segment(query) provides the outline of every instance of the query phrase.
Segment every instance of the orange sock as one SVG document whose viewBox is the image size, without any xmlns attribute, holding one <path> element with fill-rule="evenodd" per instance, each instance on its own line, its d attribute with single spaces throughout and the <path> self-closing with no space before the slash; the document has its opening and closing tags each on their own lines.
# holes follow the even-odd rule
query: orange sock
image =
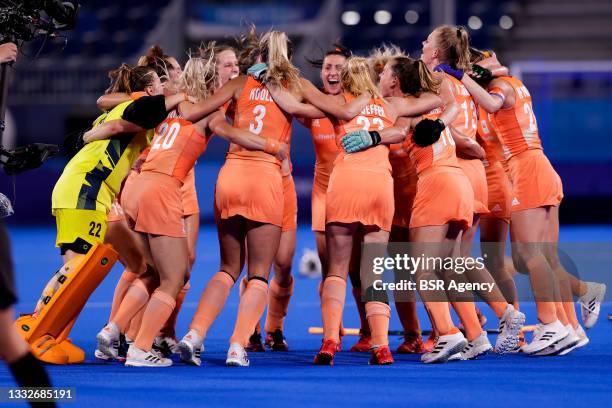
<svg viewBox="0 0 612 408">
<path fill-rule="evenodd" d="M 144 313 L 146 309 L 146 305 L 141 308 L 131 320 L 129 324 L 129 328 L 125 333 L 128 338 L 133 341 L 137 336 L 141 326 Z"/>
<path fill-rule="evenodd" d="M 267 302 L 268 290 L 267 282 L 257 279 L 252 279 L 248 281 L 246 289 L 241 297 L 236 321 L 233 334 L 230 339 L 230 343 L 240 343 L 243 347 L 247 345 L 249 337 L 253 332 L 257 323 L 262 315 Z"/>
<path fill-rule="evenodd" d="M 190 286 L 190 282 L 187 282 L 180 291 L 176 299 L 176 305 L 172 313 L 160 331 L 160 335 L 167 337 L 176 338 L 176 332 L 175 332 L 178 315 Z"/>
<path fill-rule="evenodd" d="M 132 272 L 127 268 L 126 268 L 122 274 L 117 284 L 115 289 L 110 313 L 109 322 L 113 321 L 121 303 L 128 290 L 133 282 L 137 279 L 138 275 Z"/>
<path fill-rule="evenodd" d="M 371 330 L 371 344 L 375 347 L 389 344 L 388 339 L 388 334 L 390 315 L 390 306 L 386 303 L 375 301 L 370 301 L 365 304 L 365 308 L 367 316 L 368 323 Z"/>
<path fill-rule="evenodd" d="M 146 308 L 142 319 L 142 323 L 139 331 L 134 343 L 137 348 L 147 351 L 151 349 L 154 339 L 157 335 L 161 327 L 171 314 L 176 304 L 175 298 L 168 294 L 157 289 L 153 294 Z"/>
<path fill-rule="evenodd" d="M 274 277 L 270 282 L 267 313 L 265 325 L 265 330 L 267 333 L 271 333 L 278 329 L 284 329 L 284 320 L 287 314 L 290 300 L 293 293 L 294 285 L 294 281 L 292 277 L 289 287 L 281 287 Z"/>
<path fill-rule="evenodd" d="M 341 323 L 346 294 L 346 281 L 340 277 L 336 276 L 329 276 L 324 280 L 321 298 L 321 304 L 324 334 L 324 340 L 331 339 L 337 342 L 340 342 L 339 333 L 339 328 Z"/>
<path fill-rule="evenodd" d="M 370 333 L 370 329 L 366 315 L 365 304 L 362 299 L 362 292 L 361 288 L 357 288 L 353 287 L 352 292 L 357 308 L 360 320 L 360 328 L 362 332 L 366 333 Z"/>
<path fill-rule="evenodd" d="M 145 285 L 141 280 L 137 279 L 131 285 L 125 295 L 123 300 L 120 305 L 112 322 L 116 323 L 120 331 L 124 333 L 127 328 L 129 323 L 139 310 L 144 307 L 149 299 L 149 294 Z"/>
<path fill-rule="evenodd" d="M 207 331 L 218 315 L 224 306 L 231 289 L 235 282 L 229 274 L 219 271 L 212 278 L 207 285 L 200 299 L 198 307 L 189 328 L 197 331 L 202 338 L 206 337 Z"/>
</svg>

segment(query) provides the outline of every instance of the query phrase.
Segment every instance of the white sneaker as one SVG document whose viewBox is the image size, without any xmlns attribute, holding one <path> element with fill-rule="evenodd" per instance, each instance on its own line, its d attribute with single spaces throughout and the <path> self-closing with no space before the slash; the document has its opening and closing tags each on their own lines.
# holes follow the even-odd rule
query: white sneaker
<svg viewBox="0 0 612 408">
<path fill-rule="evenodd" d="M 421 361 L 425 363 L 442 363 L 448 361 L 449 358 L 455 354 L 460 352 L 466 347 L 468 343 L 464 336 L 461 332 L 453 334 L 440 336 L 436 338 L 432 351 L 421 356 Z"/>
<path fill-rule="evenodd" d="M 581 314 L 583 322 L 585 328 L 589 329 L 594 326 L 598 319 L 602 302 L 605 296 L 606 290 L 606 284 L 591 282 L 586 282 L 587 288 L 587 292 L 578 299 L 581 307 Z"/>
<path fill-rule="evenodd" d="M 557 319 L 553 322 L 548 324 L 538 324 L 535 330 L 531 343 L 527 344 L 522 347 L 522 351 L 527 354 L 534 354 L 547 348 L 565 338 L 569 333 L 565 327 Z"/>
<path fill-rule="evenodd" d="M 97 350 L 98 350 L 109 358 L 117 360 L 119 356 L 120 333 L 118 328 L 116 324 L 111 322 L 104 327 L 97 335 L 96 337 L 98 344 Z"/>
<path fill-rule="evenodd" d="M 567 354 L 574 349 L 581 339 L 576 335 L 576 333 L 571 324 L 564 326 L 568 332 L 567 336 L 561 340 L 542 350 L 533 355 L 540 356 L 548 356 L 563 355 Z"/>
<path fill-rule="evenodd" d="M 138 348 L 134 345 L 131 345 L 128 350 L 126 358 L 125 366 L 138 367 L 168 367 L 172 365 L 172 361 L 170 359 L 164 358 L 158 354 L 154 350 L 146 351 L 142 350 Z"/>
<path fill-rule="evenodd" d="M 203 344 L 203 340 L 195 330 L 191 329 L 182 339 L 179 343 L 178 346 L 179 351 L 181 360 L 189 364 L 200 366 L 201 364 L 201 354 L 204 350 Z"/>
<path fill-rule="evenodd" d="M 577 345 L 576 344 L 576 348 L 580 348 L 586 346 L 590 341 L 581 325 L 579 323 L 577 327 L 575 330 L 576 334 L 579 338 L 580 339 Z"/>
<path fill-rule="evenodd" d="M 448 358 L 447 362 L 456 361 L 461 361 L 462 359 L 461 353 L 455 353 Z"/>
<path fill-rule="evenodd" d="M 160 352 L 164 357 L 169 357 L 174 354 L 179 354 L 180 350 L 178 345 L 178 341 L 174 338 L 165 336 L 157 336 L 154 340 L 153 345 L 153 349 Z"/>
<path fill-rule="evenodd" d="M 519 340 L 519 335 L 525 321 L 525 315 L 522 313 L 514 309 L 513 305 L 508 304 L 507 308 L 499 322 L 499 333 L 496 340 L 494 351 L 499 354 L 507 353 L 516 350 Z"/>
<path fill-rule="evenodd" d="M 97 347 L 94 353 L 94 355 L 96 359 L 107 361 L 110 360 L 110 357 L 105 354 L 100 350 Z"/>
<path fill-rule="evenodd" d="M 227 353 L 226 366 L 239 366 L 246 367 L 250 365 L 250 364 L 246 350 L 240 344 L 236 343 L 231 343 Z"/>
<path fill-rule="evenodd" d="M 472 341 L 469 341 L 467 345 L 463 349 L 460 354 L 462 360 L 469 360 L 474 359 L 484 354 L 493 348 L 488 338 L 487 334 L 484 330 L 477 338 Z"/>
</svg>

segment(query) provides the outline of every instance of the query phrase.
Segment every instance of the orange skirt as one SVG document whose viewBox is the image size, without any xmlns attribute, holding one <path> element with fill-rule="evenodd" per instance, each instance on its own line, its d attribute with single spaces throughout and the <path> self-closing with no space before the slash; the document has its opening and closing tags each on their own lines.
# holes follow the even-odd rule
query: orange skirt
<svg viewBox="0 0 612 408">
<path fill-rule="evenodd" d="M 390 172 L 363 170 L 355 167 L 343 166 L 341 161 L 334 168 L 331 174 L 326 199 L 326 223 L 338 222 L 343 223 L 351 223 L 358 222 L 364 225 L 375 225 L 386 231 L 390 231 L 394 212 L 393 187 L 393 179 Z"/>
<path fill-rule="evenodd" d="M 465 229 L 471 226 L 474 212 L 473 207 L 473 199 L 474 195 L 468 178 L 460 168 L 445 166 L 437 166 L 424 170 L 419 176 L 416 195 L 413 207 L 410 228 L 445 225 L 451 222 L 460 222 Z"/>
<path fill-rule="evenodd" d="M 488 206 L 488 199 L 487 182 L 485 170 L 481 160 L 477 159 L 466 160 L 458 158 L 458 162 L 461 168 L 467 177 L 472 187 L 474 194 L 474 213 L 481 214 L 489 213 Z"/>
<path fill-rule="evenodd" d="M 497 161 L 495 161 L 486 166 L 485 169 L 487 181 L 488 197 L 488 205 L 489 213 L 482 214 L 482 218 L 492 218 L 504 220 L 506 222 L 510 223 L 510 210 L 512 197 L 511 194 L 511 184 L 501 163 Z"/>
<path fill-rule="evenodd" d="M 292 175 L 290 174 L 282 177 L 284 202 L 283 211 L 282 232 L 297 230 L 297 196 L 294 181 Z"/>
<path fill-rule="evenodd" d="M 311 230 L 319 232 L 325 232 L 326 210 L 326 198 L 329 181 L 329 176 L 320 174 L 315 169 L 315 173 L 313 183 L 311 201 L 312 223 Z"/>
<path fill-rule="evenodd" d="M 227 159 L 219 173 L 215 190 L 215 212 L 218 218 L 225 219 L 238 215 L 253 221 L 272 224 L 282 227 L 284 206 L 283 185 L 280 167 L 278 164 L 256 160 Z"/>
<path fill-rule="evenodd" d="M 165 174 L 146 171 L 139 174 L 132 183 L 125 187 L 121 196 L 121 204 L 130 227 L 137 232 L 174 237 L 186 237 L 184 226 L 181 193 L 181 181 Z"/>
<path fill-rule="evenodd" d="M 392 223 L 393 225 L 405 228 L 409 228 L 413 205 L 416 194 L 418 178 L 415 174 L 410 174 L 404 177 L 394 177 L 394 195 L 395 209 Z"/>
<path fill-rule="evenodd" d="M 511 210 L 512 212 L 548 206 L 558 206 L 562 200 L 563 196 L 563 191 L 561 179 L 552 166 L 542 150 L 538 149 L 525 151 L 509 159 L 508 163 L 513 195 Z"/>
<path fill-rule="evenodd" d="M 183 216 L 186 217 L 190 215 L 197 214 L 200 212 L 198 203 L 197 190 L 196 192 L 194 168 L 192 168 L 187 175 L 183 182 L 183 186 L 181 188 L 182 201 L 183 209 Z"/>
</svg>

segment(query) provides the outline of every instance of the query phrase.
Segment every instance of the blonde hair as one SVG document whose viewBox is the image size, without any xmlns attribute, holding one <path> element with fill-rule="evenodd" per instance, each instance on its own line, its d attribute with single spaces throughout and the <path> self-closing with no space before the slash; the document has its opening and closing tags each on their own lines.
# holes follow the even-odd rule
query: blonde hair
<svg viewBox="0 0 612 408">
<path fill-rule="evenodd" d="M 262 62 L 266 62 L 268 66 L 266 77 L 266 82 L 279 86 L 285 86 L 290 88 L 299 87 L 300 71 L 290 62 L 291 54 L 291 43 L 285 32 L 276 31 L 269 31 L 262 36 L 259 42 L 259 47 L 262 59 Z"/>
<path fill-rule="evenodd" d="M 433 31 L 437 33 L 437 45 L 440 51 L 440 54 L 438 60 L 443 63 L 447 63 L 457 69 L 460 69 L 465 71 L 469 70 L 470 66 L 469 36 L 466 29 L 460 26 L 454 26 L 447 25 L 438 27 Z"/>
<path fill-rule="evenodd" d="M 401 57 L 407 57 L 408 55 L 399 47 L 393 44 L 383 44 L 382 46 L 371 50 L 368 59 L 371 72 L 371 77 L 375 82 L 379 82 L 379 78 L 387 63 L 394 58 Z"/>
<path fill-rule="evenodd" d="M 362 94 L 368 92 L 375 98 L 380 98 L 382 97 L 379 90 L 372 80 L 369 66 L 367 58 L 361 57 L 350 57 L 347 61 L 343 68 L 341 75 L 341 83 L 343 90 L 357 96 Z"/>
<path fill-rule="evenodd" d="M 210 43 L 200 45 L 199 49 L 200 57 L 195 57 L 191 56 L 185 65 L 184 69 L 180 78 L 180 89 L 188 95 L 193 97 L 200 101 L 205 99 L 212 95 L 216 87 L 217 81 L 215 50 L 215 41 L 208 42 Z"/>
</svg>

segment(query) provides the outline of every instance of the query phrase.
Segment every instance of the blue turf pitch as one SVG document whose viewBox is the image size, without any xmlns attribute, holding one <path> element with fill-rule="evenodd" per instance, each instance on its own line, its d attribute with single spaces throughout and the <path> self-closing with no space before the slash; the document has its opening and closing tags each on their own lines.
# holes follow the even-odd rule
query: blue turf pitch
<svg viewBox="0 0 612 408">
<path fill-rule="evenodd" d="M 596 327 L 586 332 L 592 341 L 587 347 L 564 357 L 552 358 L 531 358 L 520 355 L 512 356 L 487 355 L 479 360 L 432 366 L 422 365 L 416 356 L 396 356 L 396 364 L 384 367 L 367 366 L 368 354 L 338 353 L 334 367 L 315 367 L 310 363 L 320 343 L 320 337 L 307 334 L 308 326 L 321 326 L 316 280 L 297 278 L 285 330 L 291 351 L 287 353 L 250 353 L 251 368 L 229 368 L 224 366 L 227 341 L 232 329 L 238 304 L 237 289 L 233 291 L 225 309 L 209 332 L 203 366 L 199 368 L 178 364 L 168 369 L 143 369 L 127 368 L 117 363 L 100 363 L 93 360 L 96 333 L 106 321 L 114 286 L 121 272 L 120 267 L 116 267 L 92 296 L 74 328 L 71 336 L 75 343 L 87 350 L 87 362 L 79 366 L 48 366 L 54 386 L 76 388 L 76 403 L 62 405 L 83 407 L 216 406 L 349 406 L 470 406 L 547 406 L 594 407 L 609 406 L 612 395 L 612 324 L 605 317 L 610 311 L 610 304 L 603 305 L 601 318 Z M 46 227 L 11 228 L 20 300 L 16 312 L 30 312 L 45 282 L 61 262 L 54 246 L 54 229 Z M 205 283 L 218 267 L 218 247 L 214 227 L 203 227 L 198 244 L 198 258 L 192 274 L 191 288 L 179 319 L 177 331 L 180 337 L 187 327 Z M 612 236 L 611 227 L 564 227 L 561 236 L 564 241 L 609 241 Z M 314 248 L 314 238 L 306 227 L 298 230 L 297 261 L 304 247 Z M 356 327 L 359 321 L 349 293 L 344 321 L 346 327 Z M 0 365 L 0 386 L 13 385 L 12 379 L 4 365 Z M 523 308 L 527 315 L 527 323 L 535 323 L 533 305 L 525 303 Z M 489 319 L 491 329 L 496 320 L 486 307 L 481 307 Z M 345 338 L 344 348 L 348 349 L 356 338 Z M 394 316 L 390 327 L 400 329 L 399 321 Z M 399 344 L 399 338 L 391 338 L 392 348 Z M 428 320 L 423 316 L 421 320 L 425 327 Z"/>
</svg>

